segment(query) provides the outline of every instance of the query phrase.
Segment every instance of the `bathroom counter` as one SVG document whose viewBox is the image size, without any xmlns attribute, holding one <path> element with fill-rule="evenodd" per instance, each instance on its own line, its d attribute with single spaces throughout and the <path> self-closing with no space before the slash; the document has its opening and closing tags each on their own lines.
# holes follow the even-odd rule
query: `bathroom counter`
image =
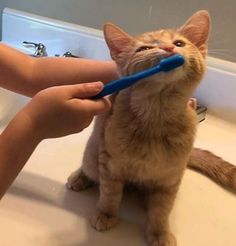
<svg viewBox="0 0 236 246">
<path fill-rule="evenodd" d="M 78 193 L 66 189 L 65 185 L 67 176 L 79 166 L 82 156 L 84 147 L 92 128 L 91 126 L 81 133 L 58 139 L 45 140 L 38 147 L 19 176 L 1 202 L 0 207 L 0 217 L 1 245 L 10 246 L 73 246 L 77 245 L 84 246 L 102 246 L 109 245 L 118 246 L 122 245 L 137 246 L 146 245 L 144 235 L 145 212 L 143 206 L 143 200 L 134 195 L 125 194 L 120 211 L 120 223 L 112 230 L 100 233 L 90 227 L 89 218 L 95 208 L 98 197 L 98 191 L 97 187 Z M 176 235 L 179 246 L 235 246 L 236 218 L 236 195 L 225 190 L 204 176 L 188 169 L 185 174 L 170 218 L 172 231 Z M 236 163 L 236 154 L 235 150 L 236 140 L 236 125 L 207 114 L 207 120 L 200 124 L 195 145 L 209 150 L 231 162 Z"/>
</svg>

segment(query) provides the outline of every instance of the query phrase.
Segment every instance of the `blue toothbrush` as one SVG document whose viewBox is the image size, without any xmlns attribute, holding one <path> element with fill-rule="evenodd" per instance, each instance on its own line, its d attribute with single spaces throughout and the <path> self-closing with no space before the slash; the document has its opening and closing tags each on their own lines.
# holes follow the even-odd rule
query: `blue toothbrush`
<svg viewBox="0 0 236 246">
<path fill-rule="evenodd" d="M 105 85 L 102 91 L 93 97 L 91 98 L 94 99 L 98 99 L 103 97 L 126 88 L 132 85 L 138 81 L 142 79 L 160 72 L 167 72 L 176 68 L 183 65 L 184 63 L 184 58 L 180 55 L 174 55 L 167 58 L 162 59 L 159 64 L 154 67 L 150 68 L 146 70 L 129 76 L 123 77 L 117 80 L 112 81 Z"/>
</svg>

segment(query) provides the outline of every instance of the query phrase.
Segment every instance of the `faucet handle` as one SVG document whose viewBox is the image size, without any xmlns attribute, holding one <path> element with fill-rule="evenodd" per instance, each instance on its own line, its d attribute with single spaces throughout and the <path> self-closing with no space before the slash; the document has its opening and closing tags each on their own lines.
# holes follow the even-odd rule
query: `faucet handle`
<svg viewBox="0 0 236 246">
<path fill-rule="evenodd" d="M 74 55 L 69 51 L 68 51 L 64 53 L 63 56 L 64 57 L 68 57 L 77 58 L 81 58 L 78 56 Z"/>
<path fill-rule="evenodd" d="M 43 43 L 37 43 L 33 42 L 23 41 L 23 45 L 27 46 L 28 45 L 32 46 L 36 49 L 35 50 L 34 56 L 39 57 L 47 56 L 46 47 Z"/>
</svg>

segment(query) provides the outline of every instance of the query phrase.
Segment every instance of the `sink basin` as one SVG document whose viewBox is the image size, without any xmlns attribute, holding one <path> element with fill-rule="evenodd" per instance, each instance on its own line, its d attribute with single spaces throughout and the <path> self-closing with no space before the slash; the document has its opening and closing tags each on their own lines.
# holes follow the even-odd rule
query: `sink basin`
<svg viewBox="0 0 236 246">
<path fill-rule="evenodd" d="M 120 211 L 120 223 L 112 230 L 100 233 L 90 227 L 89 218 L 95 209 L 98 196 L 98 189 L 96 188 L 78 193 L 65 189 L 65 182 L 70 173 L 78 167 L 81 160 L 86 142 L 92 130 L 92 125 L 81 133 L 58 139 L 45 140 L 38 147 L 0 204 L 0 217 L 1 245 L 8 246 L 16 245 L 21 246 L 100 246 L 109 245 L 118 246 L 122 245 L 137 246 L 146 245 L 144 235 L 145 213 L 141 199 L 135 195 L 129 194 L 124 197 Z M 183 179 L 170 220 L 172 232 L 177 236 L 178 245 L 185 246 L 235 246 L 236 209 L 236 196 L 220 187 L 204 176 L 188 169 Z M 49 55 L 62 54 L 68 50 L 85 58 L 109 60 L 110 56 L 101 31 L 68 23 L 58 21 L 6 8 L 3 12 L 3 40 L 28 54 L 21 45 L 24 40 L 39 42 L 46 44 Z M 208 107 L 209 111 L 225 119 L 235 120 L 236 105 L 235 100 L 235 64 L 225 66 L 225 61 L 217 61 L 209 61 L 209 71 L 196 95 L 200 103 Z M 210 150 L 231 162 L 236 163 L 235 145 L 236 133 L 236 124 L 225 121 L 208 114 L 206 120 L 200 124 L 195 145 Z M 4 119 L 0 125 L 0 130 L 3 130 L 4 126 L 11 116 L 6 114 L 14 115 L 18 108 L 24 105 L 23 98 L 0 91 L 0 105 L 5 105 L 0 116 Z"/>
<path fill-rule="evenodd" d="M 0 126 L 3 125 L 5 125 L 23 106 L 29 99 L 25 97 L 14 93 L 9 91 L 2 88 L 0 88 Z"/>
<path fill-rule="evenodd" d="M 92 128 L 91 126 L 81 133 L 58 139 L 46 140 L 40 144 L 17 179 L 1 202 L 0 207 L 0 217 L 1 245 L 33 246 L 68 246 L 81 245 L 85 246 L 98 245 L 123 245 L 138 246 L 145 245 L 144 231 L 145 217 L 145 212 L 142 201 L 137 195 L 125 195 L 120 212 L 120 223 L 113 229 L 107 232 L 99 233 L 90 227 L 89 218 L 95 209 L 98 196 L 98 191 L 97 187 L 79 193 L 67 190 L 64 185 L 69 174 L 78 167 L 82 157 L 84 147 Z M 236 210 L 236 196 L 226 191 L 205 177 L 193 171 L 187 170 L 184 176 L 171 217 L 171 228 L 177 237 L 179 245 L 201 246 L 206 245 L 223 246 L 221 245 L 235 246 Z M 196 146 L 208 149 L 220 155 L 229 161 L 236 163 L 235 147 L 236 131 L 235 125 L 212 116 L 208 115 L 206 120 L 200 124 L 196 142 Z M 14 229 L 14 238 L 12 235 Z"/>
<path fill-rule="evenodd" d="M 13 104 L 13 100 L 12 99 L 14 98 L 13 94 L 3 89 L 1 89 L 0 92 L 0 124 L 7 118 L 9 117 L 9 113 L 11 110 Z"/>
</svg>

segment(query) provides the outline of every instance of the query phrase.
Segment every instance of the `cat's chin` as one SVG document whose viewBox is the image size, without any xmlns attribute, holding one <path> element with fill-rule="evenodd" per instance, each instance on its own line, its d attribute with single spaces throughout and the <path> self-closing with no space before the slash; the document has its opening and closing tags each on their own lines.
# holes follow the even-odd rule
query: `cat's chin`
<svg viewBox="0 0 236 246">
<path fill-rule="evenodd" d="M 153 93 L 157 93 L 161 92 L 165 88 L 170 86 L 170 84 L 174 85 L 179 83 L 180 79 L 182 81 L 186 76 L 183 69 L 182 68 L 178 68 L 176 69 L 167 73 L 165 72 L 161 72 L 152 76 L 147 78 L 140 81 L 131 87 L 135 90 L 140 91 L 141 89 L 142 93 L 145 93 L 150 94 L 150 92 Z"/>
<path fill-rule="evenodd" d="M 162 52 L 157 54 L 156 53 L 155 57 L 150 57 L 150 59 L 148 61 L 144 62 L 138 62 L 129 64 L 129 66 L 122 66 L 122 64 L 118 64 L 119 70 L 121 71 L 120 74 L 124 76 L 126 76 L 140 72 L 144 71 L 151 68 L 158 66 L 161 62 L 162 60 L 172 56 L 178 54 L 177 52 Z M 162 73 L 159 73 L 155 75 L 152 76 L 157 78 L 162 77 L 165 79 L 167 79 L 166 74 L 167 76 L 167 73 L 163 73 L 164 75 L 163 77 Z M 168 76 L 174 76 L 175 71 L 170 71 L 169 73 L 168 71 Z M 179 77 L 178 75 L 175 76 Z M 179 72 L 178 73 L 179 75 Z"/>
<path fill-rule="evenodd" d="M 179 54 L 176 52 L 163 52 L 165 53 L 161 53 L 157 58 L 158 62 L 157 66 L 159 64 L 162 59 L 166 59 L 166 58 Z"/>
<path fill-rule="evenodd" d="M 181 67 L 172 71 L 166 72 L 162 72 L 155 75 L 153 75 L 152 81 L 156 83 L 166 85 L 172 83 L 178 83 L 178 81 L 183 80 L 185 78 L 185 74 L 183 69 Z"/>
</svg>

